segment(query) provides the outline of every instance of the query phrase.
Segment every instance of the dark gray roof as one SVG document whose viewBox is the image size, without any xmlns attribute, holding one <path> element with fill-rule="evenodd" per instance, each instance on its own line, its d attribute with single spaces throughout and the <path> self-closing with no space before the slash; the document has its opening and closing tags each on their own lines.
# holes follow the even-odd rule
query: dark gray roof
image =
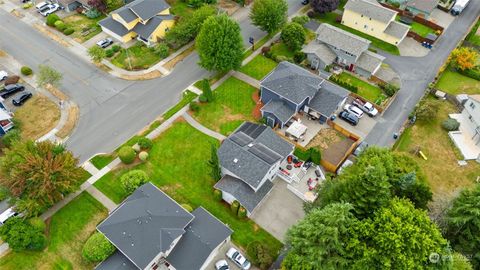
<svg viewBox="0 0 480 270">
<path fill-rule="evenodd" d="M 144 38 L 149 38 L 151 35 L 164 20 L 172 20 L 174 17 L 170 15 L 157 15 L 150 19 L 146 24 L 138 23 L 135 26 L 132 30 L 139 35 Z"/>
<path fill-rule="evenodd" d="M 188 226 L 185 233 L 166 259 L 170 264 L 174 266 L 176 270 L 183 270 L 200 269 L 215 248 L 219 245 L 232 234 L 232 230 L 202 207 L 199 207 L 192 212 L 195 218 Z"/>
<path fill-rule="evenodd" d="M 261 87 L 264 87 L 293 102 L 299 104 L 308 97 L 312 98 L 318 90 L 323 79 L 298 66 L 288 62 L 283 61 L 266 77 L 261 82 Z"/>
<path fill-rule="evenodd" d="M 163 0 L 137 0 L 129 4 L 129 8 L 139 17 L 144 21 L 146 21 L 150 19 L 162 11 L 171 7 Z"/>
<path fill-rule="evenodd" d="M 130 32 L 127 28 L 126 28 L 119 22 L 115 20 L 110 16 L 100 21 L 99 24 L 100 25 L 105 28 L 116 34 L 120 36 L 123 36 Z"/>
<path fill-rule="evenodd" d="M 382 6 L 375 0 L 349 0 L 343 9 L 353 11 L 357 13 L 373 19 L 384 23 L 388 23 L 397 13 L 397 12 Z"/>
<path fill-rule="evenodd" d="M 263 186 L 255 193 L 249 186 L 239 179 L 229 175 L 224 175 L 222 179 L 215 184 L 215 188 L 228 193 L 235 197 L 235 199 L 251 213 L 256 207 L 263 199 L 273 187 L 273 183 L 267 180 Z"/>
<path fill-rule="evenodd" d="M 302 49 L 303 52 L 307 54 L 313 54 L 317 56 L 325 65 L 329 65 L 333 63 L 335 60 L 337 56 L 334 52 L 329 46 L 324 43 L 319 43 L 318 41 L 314 40 Z"/>
<path fill-rule="evenodd" d="M 423 11 L 427 13 L 431 13 L 436 7 L 438 4 L 439 0 L 409 0 L 407 3 L 407 7 L 411 7 L 421 11 Z"/>
<path fill-rule="evenodd" d="M 98 270 L 136 270 L 140 269 L 138 268 L 126 257 L 121 252 L 117 250 L 110 256 L 105 260 L 98 265 L 97 265 L 95 269 Z"/>
<path fill-rule="evenodd" d="M 284 101 L 276 100 L 271 99 L 267 104 L 263 106 L 261 110 L 265 112 L 268 112 L 274 114 L 282 123 L 286 123 L 295 113 L 296 112 L 286 105 Z"/>
<path fill-rule="evenodd" d="M 410 27 L 409 26 L 402 23 L 396 21 L 392 21 L 387 27 L 384 32 L 385 33 L 399 39 L 403 39 L 407 34 L 410 29 Z"/>
<path fill-rule="evenodd" d="M 117 13 L 125 22 L 129 23 L 133 21 L 138 18 L 136 14 L 129 8 L 129 5 L 128 5 L 116 10 L 115 13 Z"/>
<path fill-rule="evenodd" d="M 321 89 L 314 98 L 313 98 L 308 106 L 314 110 L 318 112 L 327 117 L 330 117 L 336 110 L 340 102 L 348 96 L 349 92 L 343 88 L 332 83 L 327 81 L 325 81 L 322 85 Z"/>
<path fill-rule="evenodd" d="M 337 48 L 344 51 L 348 52 L 358 57 L 361 53 L 367 50 L 371 42 L 368 40 L 360 37 L 344 30 L 328 24 L 323 22 L 318 28 L 316 32 L 318 41 Z"/>
<path fill-rule="evenodd" d="M 159 253 L 167 251 L 174 240 L 185 233 L 185 227 L 191 222 L 194 217 L 167 195 L 150 183 L 146 183 L 137 189 L 100 224 L 96 228 L 102 233 L 133 263 L 139 268 L 144 269 Z"/>
<path fill-rule="evenodd" d="M 269 171 L 274 163 L 285 158 L 293 151 L 293 145 L 279 137 L 271 128 L 261 125 L 245 122 L 234 133 L 224 140 L 218 151 L 218 156 L 220 161 L 220 165 L 238 177 L 254 189 L 258 189 L 261 182 L 264 177 Z M 249 141 L 247 144 L 243 141 Z M 241 141 L 238 137 L 242 137 Z M 253 137 L 249 136 L 250 133 Z"/>
<path fill-rule="evenodd" d="M 361 68 L 370 72 L 370 73 L 374 73 L 377 69 L 382 63 L 384 61 L 385 57 L 367 50 L 367 51 L 363 52 L 356 62 L 356 65 Z"/>
</svg>

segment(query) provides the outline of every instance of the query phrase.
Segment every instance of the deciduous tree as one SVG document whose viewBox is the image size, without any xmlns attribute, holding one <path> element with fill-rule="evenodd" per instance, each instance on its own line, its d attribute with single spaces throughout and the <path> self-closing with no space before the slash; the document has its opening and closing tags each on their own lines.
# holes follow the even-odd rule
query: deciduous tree
<svg viewBox="0 0 480 270">
<path fill-rule="evenodd" d="M 107 5 L 106 5 L 104 0 L 90 0 L 86 3 L 88 3 L 88 5 L 102 12 L 105 12 L 107 8 Z"/>
<path fill-rule="evenodd" d="M 37 83 L 41 86 L 43 87 L 49 85 L 56 87 L 58 87 L 63 77 L 63 75 L 59 72 L 51 67 L 44 65 L 39 65 L 39 70 L 37 76 Z"/>
<path fill-rule="evenodd" d="M 88 49 L 88 53 L 93 62 L 98 63 L 102 61 L 106 56 L 106 51 L 98 46 L 95 45 Z"/>
<path fill-rule="evenodd" d="M 302 25 L 301 25 L 297 23 L 294 22 L 287 24 L 283 29 L 281 33 L 281 38 L 285 45 L 293 51 L 296 52 L 300 50 L 305 42 L 306 38 L 306 35 L 305 30 Z"/>
<path fill-rule="evenodd" d="M 331 12 L 337 9 L 339 5 L 340 1 L 341 0 L 311 0 L 311 6 L 314 10 L 315 11 L 319 13 L 326 13 Z"/>
<path fill-rule="evenodd" d="M 477 64 L 478 54 L 474 49 L 467 47 L 460 47 L 462 48 L 457 48 L 453 50 L 450 57 L 451 63 L 454 67 L 461 70 L 465 70 L 474 68 Z"/>
<path fill-rule="evenodd" d="M 262 30 L 271 34 L 278 30 L 285 24 L 287 20 L 287 16 L 288 6 L 285 0 L 255 0 L 251 9 L 250 14 L 250 19 L 252 20 L 253 24 L 257 26 Z"/>
<path fill-rule="evenodd" d="M 43 232 L 33 226 L 27 221 L 22 218 L 18 217 L 14 217 L 7 220 L 4 225 L 0 227 L 0 237 L 8 243 L 10 248 L 15 251 L 20 251 L 29 249 L 32 250 L 39 250 L 44 248 L 46 244 L 46 238 Z"/>
</svg>

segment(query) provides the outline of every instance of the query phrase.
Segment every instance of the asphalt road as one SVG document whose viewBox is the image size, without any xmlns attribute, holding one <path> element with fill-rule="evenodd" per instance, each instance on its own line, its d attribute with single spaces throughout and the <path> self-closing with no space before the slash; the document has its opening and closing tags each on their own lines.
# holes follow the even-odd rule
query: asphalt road
<svg viewBox="0 0 480 270">
<path fill-rule="evenodd" d="M 392 146 L 394 143 L 393 134 L 399 131 L 403 124 L 407 119 L 409 114 L 421 98 L 422 98 L 429 83 L 433 81 L 437 72 L 448 57 L 450 53 L 464 37 L 468 31 L 470 26 L 475 22 L 479 15 L 480 11 L 480 1 L 472 1 L 461 15 L 456 18 L 437 42 L 432 50 L 427 56 L 419 58 L 413 57 L 405 57 L 386 55 L 385 63 L 389 64 L 400 76 L 402 85 L 397 97 L 372 130 L 365 140 L 371 145 L 386 146 Z"/>
</svg>

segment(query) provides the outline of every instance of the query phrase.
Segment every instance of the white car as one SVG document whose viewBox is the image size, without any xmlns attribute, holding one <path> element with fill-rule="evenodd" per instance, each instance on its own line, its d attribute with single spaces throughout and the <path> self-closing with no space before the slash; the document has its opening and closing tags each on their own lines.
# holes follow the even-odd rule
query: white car
<svg viewBox="0 0 480 270">
<path fill-rule="evenodd" d="M 0 72 L 0 81 L 1 81 L 5 80 L 8 76 L 7 72 L 2 70 Z"/>
<path fill-rule="evenodd" d="M 45 17 L 59 10 L 60 7 L 59 4 L 49 4 L 47 7 L 39 11 L 41 15 Z"/>
<path fill-rule="evenodd" d="M 354 115 L 358 118 L 360 119 L 363 115 L 363 111 L 359 108 L 350 104 L 346 104 L 344 107 L 345 110 Z"/>
<path fill-rule="evenodd" d="M 230 269 L 226 260 L 220 260 L 215 263 L 215 269 L 218 270 L 230 270 Z"/>
<path fill-rule="evenodd" d="M 41 2 L 39 3 L 35 6 L 37 10 L 41 10 L 48 6 L 50 3 L 45 2 Z"/>
<path fill-rule="evenodd" d="M 12 209 L 14 208 L 12 207 L 10 207 L 2 213 L 0 215 L 0 226 L 4 224 L 9 218 L 20 215 Z"/>
<path fill-rule="evenodd" d="M 251 265 L 251 263 L 238 251 L 234 248 L 232 247 L 227 251 L 226 256 L 231 260 L 238 266 L 243 270 L 247 270 L 250 269 Z"/>
<path fill-rule="evenodd" d="M 112 43 L 113 45 L 113 40 L 110 38 L 106 38 L 102 40 L 101 40 L 96 43 L 96 45 L 104 49 L 111 45 Z"/>
</svg>

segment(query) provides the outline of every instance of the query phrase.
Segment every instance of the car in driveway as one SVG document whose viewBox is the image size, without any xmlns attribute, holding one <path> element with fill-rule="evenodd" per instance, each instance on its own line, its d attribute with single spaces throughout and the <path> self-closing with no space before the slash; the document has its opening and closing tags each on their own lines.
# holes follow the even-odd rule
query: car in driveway
<svg viewBox="0 0 480 270">
<path fill-rule="evenodd" d="M 8 76 L 8 73 L 6 71 L 2 70 L 0 72 L 0 81 L 1 81 L 5 80 Z"/>
<path fill-rule="evenodd" d="M 54 4 L 50 4 L 48 5 L 44 8 L 40 10 L 39 11 L 41 15 L 45 17 L 59 10 L 60 7 L 58 3 L 57 5 L 56 3 Z"/>
<path fill-rule="evenodd" d="M 0 96 L 3 98 L 7 98 L 12 95 L 16 93 L 24 90 L 25 88 L 23 85 L 19 84 L 13 84 L 5 86 L 1 91 L 0 89 Z"/>
<path fill-rule="evenodd" d="M 41 10 L 48 6 L 48 5 L 52 3 L 46 2 L 42 2 L 38 3 L 35 7 L 37 10 Z"/>
<path fill-rule="evenodd" d="M 113 44 L 113 40 L 110 38 L 106 38 L 102 40 L 100 40 L 100 41 L 96 43 L 96 45 L 102 48 L 106 48 L 112 44 Z"/>
<path fill-rule="evenodd" d="M 230 269 L 226 260 L 220 260 L 215 263 L 215 269 L 218 270 L 230 270 Z"/>
<path fill-rule="evenodd" d="M 227 251 L 226 256 L 239 267 L 243 270 L 247 270 L 250 269 L 251 265 L 251 264 L 239 251 L 232 247 Z"/>
<path fill-rule="evenodd" d="M 339 117 L 347 122 L 352 125 L 355 126 L 358 124 L 359 120 L 359 118 L 353 114 L 345 110 L 341 112 L 340 111 Z"/>
<path fill-rule="evenodd" d="M 359 108 L 350 104 L 346 104 L 343 109 L 354 115 L 359 119 L 363 117 L 363 111 Z"/>
<path fill-rule="evenodd" d="M 25 91 L 27 92 L 23 92 L 17 97 L 16 97 L 12 100 L 12 104 L 15 106 L 20 106 L 22 105 L 29 99 L 33 96 L 31 92 Z"/>
<path fill-rule="evenodd" d="M 15 212 L 13 208 L 14 207 L 11 207 L 9 208 L 0 214 L 0 226 L 4 224 L 8 219 L 12 217 L 19 216 L 19 213 Z"/>
<path fill-rule="evenodd" d="M 375 117 L 378 113 L 378 110 L 369 102 L 363 102 L 363 101 L 359 99 L 355 99 L 352 103 L 354 105 L 359 108 L 371 117 Z"/>
</svg>

